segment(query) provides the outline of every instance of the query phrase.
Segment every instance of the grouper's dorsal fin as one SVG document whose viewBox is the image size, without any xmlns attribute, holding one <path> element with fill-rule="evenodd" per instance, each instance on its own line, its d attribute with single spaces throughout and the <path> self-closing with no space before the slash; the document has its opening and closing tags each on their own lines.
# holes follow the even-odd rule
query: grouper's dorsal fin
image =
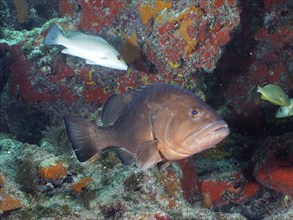
<svg viewBox="0 0 293 220">
<path fill-rule="evenodd" d="M 148 87 L 146 86 L 142 86 L 138 88 L 133 90 L 129 90 L 127 93 L 123 94 L 116 94 L 107 99 L 103 107 L 102 113 L 101 115 L 101 119 L 105 127 L 106 126 L 110 126 L 114 124 L 121 115 L 123 111 L 134 98 L 144 92 L 144 90 Z"/>
<path fill-rule="evenodd" d="M 116 94 L 108 98 L 103 107 L 102 113 L 101 116 L 102 124 L 103 122 L 104 126 L 109 126 L 113 125 L 116 121 L 121 115 L 123 111 L 128 104 L 132 99 L 132 96 L 127 94 L 121 94 L 123 95 Z"/>
</svg>

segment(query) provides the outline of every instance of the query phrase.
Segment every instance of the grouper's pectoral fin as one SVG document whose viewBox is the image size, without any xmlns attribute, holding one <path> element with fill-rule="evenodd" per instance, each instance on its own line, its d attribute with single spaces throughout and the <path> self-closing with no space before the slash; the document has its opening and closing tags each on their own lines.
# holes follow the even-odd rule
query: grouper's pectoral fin
<svg viewBox="0 0 293 220">
<path fill-rule="evenodd" d="M 118 157 L 120 160 L 122 164 L 127 166 L 132 164 L 135 160 L 135 154 L 134 154 L 130 152 L 124 148 L 117 148 L 116 152 Z"/>
<path fill-rule="evenodd" d="M 171 163 L 169 162 L 171 161 L 164 160 L 160 162 L 157 164 L 157 166 L 159 171 L 163 171 L 164 170 L 168 167 L 169 167 Z"/>
<path fill-rule="evenodd" d="M 144 171 L 146 170 L 153 165 L 158 163 L 158 162 L 162 161 L 162 159 L 159 153 L 157 146 L 158 141 L 150 140 L 151 141 L 146 141 L 142 143 L 142 145 L 137 148 L 136 157 L 136 162 L 139 168 L 140 168 Z"/>
</svg>

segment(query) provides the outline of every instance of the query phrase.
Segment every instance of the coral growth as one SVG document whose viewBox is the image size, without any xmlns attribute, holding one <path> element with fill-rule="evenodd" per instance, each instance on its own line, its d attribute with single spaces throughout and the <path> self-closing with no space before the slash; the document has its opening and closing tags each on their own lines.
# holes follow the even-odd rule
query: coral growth
<svg viewBox="0 0 293 220">
<path fill-rule="evenodd" d="M 199 18 L 193 16 L 196 16 L 203 17 L 203 12 L 200 8 L 195 6 L 191 6 L 191 7 L 185 10 L 185 11 L 175 18 L 173 18 L 172 17 L 171 22 L 181 23 L 179 30 L 180 33 L 186 44 L 185 49 L 186 54 L 190 55 L 195 49 L 198 43 L 198 41 L 196 38 L 190 37 L 190 33 L 189 33 L 188 29 L 190 26 L 195 24 L 195 20 Z"/>
<path fill-rule="evenodd" d="M 213 5 L 207 6 L 203 4 L 189 6 L 185 5 L 184 10 L 180 10 L 181 6 L 180 3 L 174 3 L 167 6 L 170 8 L 163 10 L 155 10 L 155 13 L 149 11 L 149 4 L 141 6 L 142 10 L 140 11 L 142 22 L 146 27 L 145 30 L 145 34 L 153 36 L 152 43 L 146 40 L 145 51 L 149 59 L 159 67 L 161 72 L 170 71 L 167 63 L 174 63 L 176 64 L 184 62 L 177 71 L 181 71 L 185 74 L 190 74 L 190 67 L 194 70 L 201 68 L 205 69 L 207 71 L 211 71 L 214 67 L 216 61 L 219 57 L 221 45 L 225 45 L 230 40 L 229 33 L 232 29 L 236 27 L 239 21 L 235 4 L 226 4 L 234 12 L 229 14 L 234 18 L 229 20 L 220 13 L 224 12 Z M 211 25 L 212 21 L 208 19 L 210 12 L 214 16 L 223 17 L 216 22 L 220 25 Z M 154 24 L 148 21 L 152 18 L 154 22 Z M 172 49 L 176 47 L 176 51 Z"/>
<path fill-rule="evenodd" d="M 4 184 L 4 180 L 2 176 L 0 174 L 0 189 L 3 188 Z"/>
<path fill-rule="evenodd" d="M 81 18 L 80 19 L 79 26 L 81 30 L 86 31 L 92 30 L 97 33 L 104 27 L 111 25 L 114 20 L 117 16 L 125 7 L 125 2 L 123 1 L 105 1 L 85 0 L 79 0 Z"/>
<path fill-rule="evenodd" d="M 234 174 L 232 179 L 228 181 L 222 180 L 215 181 L 211 180 L 200 181 L 199 186 L 202 198 L 202 203 L 203 207 L 209 207 L 213 204 L 215 208 L 219 208 L 227 204 L 232 203 L 240 204 L 246 201 L 257 194 L 259 190 L 259 185 L 253 182 L 249 182 L 242 177 L 238 174 Z"/>
<path fill-rule="evenodd" d="M 66 133 L 63 125 L 53 125 L 55 126 L 46 127 L 48 128 L 44 131 L 42 131 L 43 136 L 43 140 L 41 141 L 46 141 L 54 145 L 54 150 L 58 150 L 60 153 L 65 154 L 70 152 L 70 144 L 66 136 Z"/>
<path fill-rule="evenodd" d="M 19 199 L 15 198 L 6 192 L 5 188 L 5 183 L 3 178 L 0 174 L 0 216 L 1 218 L 1 214 L 4 213 L 9 212 L 13 210 L 18 209 L 22 207 L 21 201 Z"/>
<path fill-rule="evenodd" d="M 64 163 L 60 162 L 59 163 L 55 165 L 51 165 L 47 167 L 42 167 L 39 171 L 39 173 L 40 177 L 46 180 L 53 180 L 64 179 L 66 177 L 67 173 L 67 169 Z"/>
<path fill-rule="evenodd" d="M 279 137 L 273 138 L 269 138 L 268 141 L 267 153 L 265 157 L 258 165 L 254 170 L 254 175 L 257 180 L 263 185 L 290 196 L 293 197 L 293 169 L 292 165 L 293 161 L 293 149 L 292 145 L 293 141 L 293 133 L 291 132 Z"/>
<path fill-rule="evenodd" d="M 72 189 L 74 193 L 79 193 L 89 185 L 93 180 L 91 177 L 86 177 L 82 178 L 77 182 L 72 185 Z"/>
<path fill-rule="evenodd" d="M 155 19 L 162 10 L 167 9 L 172 7 L 172 2 L 170 1 L 156 0 L 155 2 L 146 4 L 141 6 L 140 6 L 139 10 L 141 19 L 143 24 L 145 25 L 149 23 L 152 20 L 150 19 Z"/>
<path fill-rule="evenodd" d="M 0 195 L 1 196 L 0 203 L 0 212 L 6 212 L 21 208 L 22 207 L 21 202 L 17 199 L 8 194 L 3 194 L 5 195 Z"/>
</svg>

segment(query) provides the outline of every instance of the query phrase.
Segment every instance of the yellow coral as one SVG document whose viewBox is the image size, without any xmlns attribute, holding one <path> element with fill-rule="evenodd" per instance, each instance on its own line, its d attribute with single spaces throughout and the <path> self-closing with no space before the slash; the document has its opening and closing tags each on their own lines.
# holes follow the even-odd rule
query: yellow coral
<svg viewBox="0 0 293 220">
<path fill-rule="evenodd" d="M 178 69 L 176 68 L 180 67 L 180 63 L 174 63 L 171 61 L 168 62 L 170 67 L 173 69 Z"/>
<path fill-rule="evenodd" d="M 155 18 L 160 12 L 166 8 L 171 8 L 172 6 L 172 2 L 170 1 L 157 0 L 159 1 L 155 1 L 155 3 L 151 3 L 141 6 L 139 10 L 142 22 L 145 26 L 152 18 Z"/>
<path fill-rule="evenodd" d="M 86 83 L 89 85 L 93 85 L 96 83 L 92 80 L 93 76 L 93 69 L 91 68 L 88 73 L 89 81 Z"/>
<path fill-rule="evenodd" d="M 180 24 L 179 33 L 182 37 L 186 43 L 185 50 L 185 54 L 190 54 L 194 51 L 197 46 L 198 42 L 196 38 L 192 37 L 190 37 L 188 33 L 188 29 L 191 25 L 195 23 L 195 20 L 190 18 L 190 14 L 196 14 L 200 16 L 201 18 L 204 14 L 203 11 L 198 7 L 193 5 L 188 8 L 184 10 L 176 16 L 172 17 L 169 21 L 171 23 L 178 23 Z M 151 19 L 155 19 L 155 21 L 159 23 L 163 21 L 165 16 L 161 13 L 160 12 L 165 9 L 171 8 L 173 5 L 171 1 L 156 0 L 158 1 L 141 6 L 139 10 L 142 22 L 144 25 L 148 24 Z"/>
<path fill-rule="evenodd" d="M 189 54 L 195 49 L 197 45 L 197 41 L 196 38 L 191 38 L 189 35 L 187 30 L 189 26 L 193 24 L 195 22 L 192 20 L 183 20 L 183 21 L 179 30 L 181 34 L 183 39 L 184 39 L 186 43 L 185 50 L 186 53 Z"/>
<path fill-rule="evenodd" d="M 192 6 L 184 10 L 177 16 L 171 19 L 171 22 L 179 22 L 183 20 L 186 20 L 188 17 L 190 13 L 198 14 L 198 15 L 202 17 L 203 16 L 203 12 L 199 7 L 195 6 Z"/>
<path fill-rule="evenodd" d="M 192 12 L 196 14 L 197 14 L 202 17 L 204 15 L 203 11 L 198 7 L 196 6 L 192 6 L 188 9 L 190 9 L 190 12 Z"/>
<path fill-rule="evenodd" d="M 190 13 L 194 13 L 200 15 L 198 16 L 203 16 L 203 11 L 199 8 L 195 6 L 192 6 L 186 10 L 178 16 L 177 21 L 177 22 L 182 21 L 179 31 L 182 37 L 185 41 L 186 42 L 185 51 L 188 54 L 192 53 L 196 47 L 198 42 L 197 42 L 196 38 L 193 38 L 189 36 L 188 31 L 188 27 L 191 25 L 195 23 L 195 21 L 191 19 L 187 18 Z"/>
<path fill-rule="evenodd" d="M 156 11 L 159 12 L 166 8 L 171 8 L 172 6 L 172 2 L 168 1 L 158 0 L 160 1 L 156 1 Z"/>
<path fill-rule="evenodd" d="M 171 18 L 170 21 L 172 23 L 181 23 L 179 30 L 179 32 L 184 40 L 185 40 L 186 44 L 185 48 L 185 52 L 188 54 L 192 53 L 196 47 L 198 42 L 195 38 L 190 37 L 188 33 L 188 27 L 196 22 L 194 21 L 196 20 L 188 18 L 191 13 L 199 15 L 201 17 L 203 16 L 203 12 L 199 7 L 195 6 L 191 6 L 183 11 L 175 17 Z"/>
<path fill-rule="evenodd" d="M 151 18 L 155 16 L 153 15 L 155 14 L 151 7 L 149 5 L 145 5 L 143 6 L 139 9 L 142 22 L 144 25 L 148 23 Z"/>
</svg>

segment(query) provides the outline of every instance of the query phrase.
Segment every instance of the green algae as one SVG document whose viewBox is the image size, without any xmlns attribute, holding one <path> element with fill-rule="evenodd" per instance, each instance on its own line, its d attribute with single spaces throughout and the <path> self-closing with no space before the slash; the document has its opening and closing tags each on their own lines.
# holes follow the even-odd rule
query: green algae
<svg viewBox="0 0 293 220">
<path fill-rule="evenodd" d="M 10 46 L 12 46 L 20 44 L 24 39 L 28 39 L 27 43 L 25 44 L 30 45 L 31 45 L 31 41 L 34 41 L 36 36 L 40 35 L 41 32 L 49 28 L 52 23 L 57 22 L 64 22 L 69 21 L 69 19 L 65 17 L 66 18 L 54 18 L 46 22 L 42 27 L 34 28 L 31 30 L 20 30 L 22 31 L 12 29 L 10 28 L 4 28 L 2 31 L 3 35 L 3 39 L 0 39 L 0 44 L 7 44 Z M 26 47 L 25 45 L 24 48 Z"/>
</svg>

